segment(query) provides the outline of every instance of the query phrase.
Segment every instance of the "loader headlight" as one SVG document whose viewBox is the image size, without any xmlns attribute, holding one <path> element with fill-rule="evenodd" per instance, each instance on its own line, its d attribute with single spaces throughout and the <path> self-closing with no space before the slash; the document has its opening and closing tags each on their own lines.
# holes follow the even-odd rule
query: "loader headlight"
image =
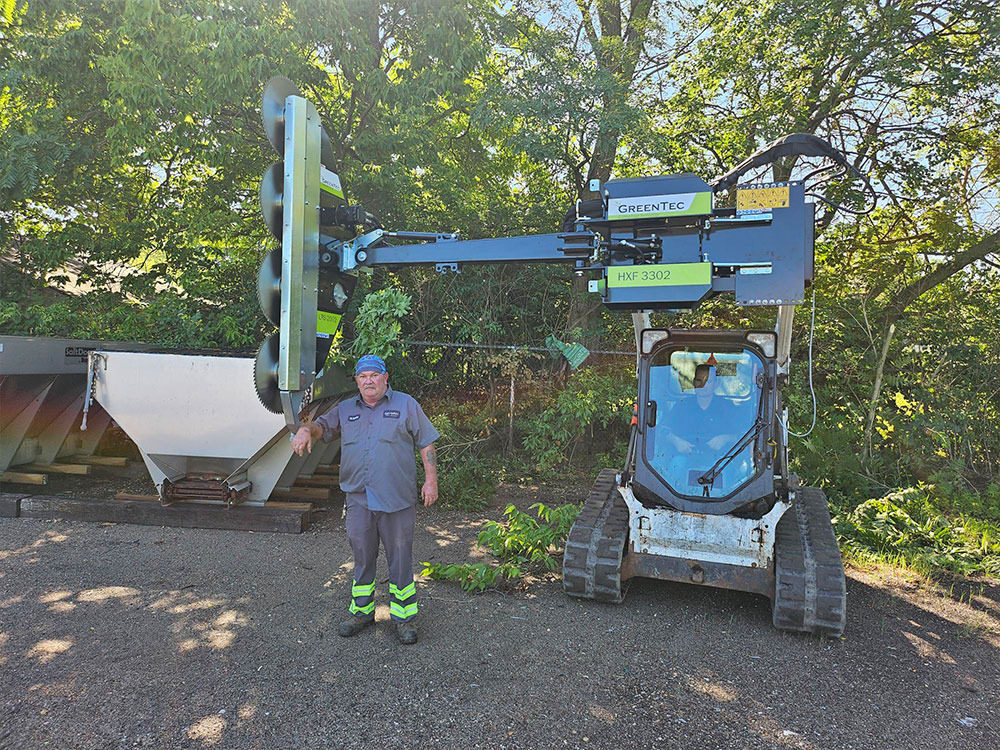
<svg viewBox="0 0 1000 750">
<path fill-rule="evenodd" d="M 669 333 L 667 330 L 647 329 L 642 332 L 642 354 L 649 354 L 653 347 L 660 342 L 669 338 Z"/>
<path fill-rule="evenodd" d="M 776 334 L 773 332 L 751 332 L 746 335 L 747 341 L 756 345 L 762 349 L 765 356 L 772 358 L 775 356 L 776 346 Z"/>
</svg>

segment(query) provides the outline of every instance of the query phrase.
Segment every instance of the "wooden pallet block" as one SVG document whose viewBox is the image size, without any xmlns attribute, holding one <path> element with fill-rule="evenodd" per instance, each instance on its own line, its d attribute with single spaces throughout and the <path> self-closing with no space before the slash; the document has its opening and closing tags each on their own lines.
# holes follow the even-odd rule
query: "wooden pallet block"
<svg viewBox="0 0 1000 750">
<path fill-rule="evenodd" d="M 128 459 L 125 457 L 107 456 L 95 456 L 77 455 L 71 457 L 71 460 L 77 463 L 97 466 L 126 467 L 128 464 Z"/>
<path fill-rule="evenodd" d="M 328 488 L 339 487 L 339 476 L 323 475 L 308 477 L 298 477 L 293 484 L 293 488 L 298 487 L 323 487 Z"/>
<path fill-rule="evenodd" d="M 17 518 L 19 514 L 20 503 L 23 498 L 29 496 L 22 493 L 0 493 L 0 518 Z"/>
<path fill-rule="evenodd" d="M 328 502 L 330 498 L 330 489 L 318 487 L 313 488 L 305 487 L 294 487 L 290 490 L 280 490 L 276 489 L 271 492 L 268 502 L 268 504 L 274 501 L 305 501 Z"/>
<path fill-rule="evenodd" d="M 0 474 L 0 482 L 7 482 L 17 484 L 47 485 L 47 477 L 45 474 L 18 472 L 5 472 Z"/>
<path fill-rule="evenodd" d="M 69 474 L 80 475 L 89 475 L 92 467 L 88 465 L 72 464 L 52 463 L 50 464 L 28 464 L 21 467 L 30 471 L 35 471 L 49 473 Z"/>
<path fill-rule="evenodd" d="M 239 506 L 242 507 L 262 507 L 303 511 L 310 511 L 313 507 L 312 503 L 304 502 L 281 502 L 268 500 L 266 506 L 253 505 Z M 161 500 L 158 495 L 119 492 L 114 495 L 115 500 L 153 501 L 158 502 Z M 188 499 L 181 502 L 186 503 L 217 506 L 221 508 L 224 504 L 214 500 L 208 500 Z"/>
<path fill-rule="evenodd" d="M 69 498 L 33 495 L 22 499 L 20 505 L 20 516 L 24 518 L 58 518 L 72 520 L 193 528 L 244 530 L 260 532 L 300 533 L 308 528 L 311 514 L 311 505 L 307 503 L 290 506 L 236 506 L 230 509 L 224 506 L 195 503 L 176 503 L 170 506 L 162 506 L 155 495 L 128 495 L 127 499 Z"/>
</svg>

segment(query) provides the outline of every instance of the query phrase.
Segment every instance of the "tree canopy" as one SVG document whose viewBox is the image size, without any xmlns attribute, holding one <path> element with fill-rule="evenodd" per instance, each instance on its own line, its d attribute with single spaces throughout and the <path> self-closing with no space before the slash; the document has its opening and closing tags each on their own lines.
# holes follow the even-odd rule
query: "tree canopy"
<svg viewBox="0 0 1000 750">
<path fill-rule="evenodd" d="M 830 451 L 849 457 L 843 485 L 872 490 L 947 474 L 973 490 L 995 482 L 1000 443 L 989 426 L 998 419 L 998 177 L 1000 169 L 1000 17 L 988 0 L 524 0 L 498 4 L 489 0 L 80 0 L 9 0 L 0 19 L 0 330 L 9 333 L 135 339 L 171 345 L 253 348 L 266 331 L 253 292 L 257 263 L 272 242 L 256 207 L 259 178 L 272 158 L 257 112 L 263 84 L 276 73 L 293 79 L 319 105 L 348 192 L 391 227 L 485 237 L 554 230 L 572 200 L 588 197 L 589 179 L 692 171 L 711 178 L 775 138 L 793 131 L 830 139 L 874 185 L 874 197 L 848 175 L 832 174 L 814 189 L 819 209 L 815 374 L 821 425 L 805 443 L 800 465 L 816 473 Z M 613 349 L 631 345 L 630 321 L 597 309 L 562 268 L 504 267 L 443 277 L 425 270 L 377 271 L 361 290 L 393 286 L 413 299 L 402 325 L 404 338 L 484 344 L 540 345 L 549 333 L 576 335 Z M 768 313 L 714 302 L 678 324 L 770 325 Z M 795 420 L 809 416 L 805 357 L 809 315 L 799 315 L 793 402 Z M 408 373 L 419 382 L 467 388 L 465 370 L 446 371 L 414 352 Z M 803 177 L 817 165 L 812 159 L 785 159 L 763 178 Z"/>
</svg>

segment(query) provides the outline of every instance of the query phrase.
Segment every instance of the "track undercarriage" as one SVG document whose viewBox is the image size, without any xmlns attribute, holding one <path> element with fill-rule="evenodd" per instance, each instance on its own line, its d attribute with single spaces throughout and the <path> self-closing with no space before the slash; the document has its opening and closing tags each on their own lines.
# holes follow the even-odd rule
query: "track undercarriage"
<svg viewBox="0 0 1000 750">
<path fill-rule="evenodd" d="M 823 492 L 815 488 L 801 488 L 795 493 L 791 508 L 778 520 L 771 564 L 764 568 L 747 568 L 748 576 L 729 575 L 726 583 L 673 574 L 672 570 L 699 571 L 711 564 L 699 559 L 662 559 L 665 564 L 652 571 L 648 565 L 642 568 L 644 576 L 727 587 L 763 593 L 772 599 L 772 621 L 778 629 L 806 632 L 838 637 L 843 633 L 846 609 L 846 592 L 843 566 Z M 629 558 L 642 556 L 631 547 L 629 536 L 629 510 L 619 491 L 614 468 L 601 471 L 566 541 L 563 568 L 564 590 L 571 596 L 615 603 L 623 601 L 628 579 L 637 568 Z"/>
</svg>

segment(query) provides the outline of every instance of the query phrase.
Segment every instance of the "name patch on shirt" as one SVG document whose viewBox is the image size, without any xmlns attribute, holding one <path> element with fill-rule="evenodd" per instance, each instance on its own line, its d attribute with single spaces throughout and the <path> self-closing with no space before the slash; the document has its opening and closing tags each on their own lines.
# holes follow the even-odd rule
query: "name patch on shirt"
<svg viewBox="0 0 1000 750">
<path fill-rule="evenodd" d="M 398 419 L 400 416 L 400 410 L 383 410 L 383 418 L 389 418 Z"/>
<path fill-rule="evenodd" d="M 352 415 L 348 416 L 348 422 L 352 422 L 356 421 L 360 419 L 360 414 L 354 414 L 356 415 Z"/>
</svg>

